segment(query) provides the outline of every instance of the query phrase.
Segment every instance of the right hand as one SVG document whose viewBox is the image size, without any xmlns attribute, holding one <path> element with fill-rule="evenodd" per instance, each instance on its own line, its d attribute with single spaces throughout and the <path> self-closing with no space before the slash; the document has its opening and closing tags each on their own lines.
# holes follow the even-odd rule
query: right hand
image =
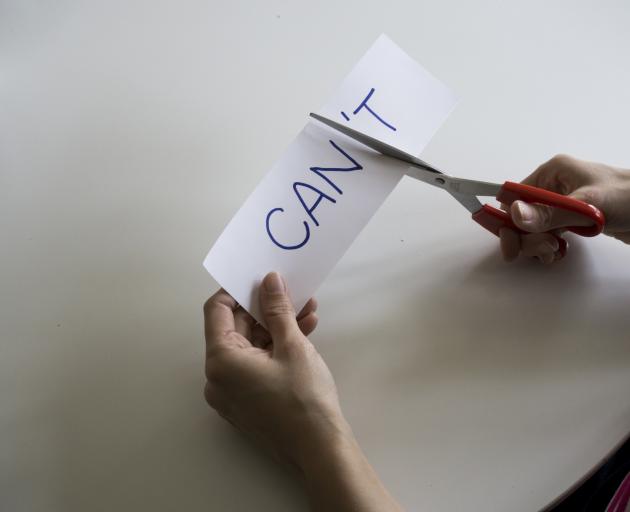
<svg viewBox="0 0 630 512">
<path fill-rule="evenodd" d="M 536 169 L 523 183 L 566 195 L 593 205 L 602 211 L 605 217 L 604 233 L 630 245 L 630 171 L 576 159 L 565 155 L 557 155 Z M 517 258 L 519 254 L 530 257 L 535 257 L 548 264 L 560 259 L 557 240 L 547 231 L 552 231 L 559 235 L 569 226 L 586 226 L 592 224 L 590 219 L 572 212 L 539 204 L 531 204 L 520 201 L 516 201 L 505 208 L 510 214 L 515 224 L 528 233 L 520 234 L 510 228 L 502 228 L 500 232 L 501 248 L 504 260 L 511 261 Z"/>
</svg>

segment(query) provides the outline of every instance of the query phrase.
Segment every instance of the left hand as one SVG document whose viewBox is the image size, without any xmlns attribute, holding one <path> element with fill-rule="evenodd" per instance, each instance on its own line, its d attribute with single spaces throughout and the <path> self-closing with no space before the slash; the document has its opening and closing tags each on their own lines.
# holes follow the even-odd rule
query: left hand
<svg viewBox="0 0 630 512">
<path fill-rule="evenodd" d="M 222 289 L 205 303 L 206 367 L 207 382 L 204 394 L 209 404 L 234 425 L 268 448 L 279 459 L 295 465 L 302 472 L 313 510 L 347 512 L 399 512 L 401 508 L 383 485 L 365 457 L 341 411 L 335 384 L 328 367 L 306 336 L 316 327 L 315 301 L 311 300 L 296 318 L 284 281 L 276 272 L 266 275 L 260 288 L 260 306 L 269 331 L 264 329 Z"/>
<path fill-rule="evenodd" d="M 279 459 L 301 467 L 312 460 L 323 447 L 337 441 L 338 437 L 348 434 L 349 429 L 342 415 L 333 378 L 328 368 L 314 347 L 306 337 L 317 326 L 316 301 L 312 298 L 296 317 L 283 280 L 279 274 L 271 273 L 266 276 L 260 288 L 261 309 L 270 331 L 263 328 L 224 290 L 220 290 L 204 305 L 206 346 L 206 400 L 222 416 L 240 430 L 246 432 L 266 447 Z"/>
</svg>

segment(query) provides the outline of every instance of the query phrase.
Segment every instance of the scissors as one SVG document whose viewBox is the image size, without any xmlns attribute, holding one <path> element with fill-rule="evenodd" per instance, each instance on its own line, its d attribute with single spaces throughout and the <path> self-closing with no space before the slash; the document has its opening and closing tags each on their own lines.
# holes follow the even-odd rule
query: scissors
<svg viewBox="0 0 630 512">
<path fill-rule="evenodd" d="M 603 213 L 593 205 L 567 196 L 529 185 L 507 181 L 502 184 L 452 177 L 414 156 L 347 126 L 314 113 L 310 113 L 311 117 L 359 142 L 384 155 L 411 164 L 405 174 L 421 181 L 445 190 L 470 212 L 473 220 L 498 237 L 501 228 L 509 228 L 521 234 L 527 233 L 515 225 L 509 214 L 488 204 L 482 204 L 477 196 L 493 196 L 501 203 L 509 205 L 518 200 L 559 208 L 585 216 L 594 223 L 589 226 L 572 226 L 565 229 L 581 236 L 590 237 L 600 234 L 604 228 L 605 220 Z M 552 231 L 550 234 L 558 240 L 560 257 L 566 254 L 567 242 Z"/>
</svg>

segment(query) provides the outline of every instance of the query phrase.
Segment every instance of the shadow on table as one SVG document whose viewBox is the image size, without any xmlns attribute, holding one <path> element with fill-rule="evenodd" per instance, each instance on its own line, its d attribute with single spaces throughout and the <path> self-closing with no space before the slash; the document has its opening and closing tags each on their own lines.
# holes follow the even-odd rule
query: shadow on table
<svg viewBox="0 0 630 512">
<path fill-rule="evenodd" d="M 630 360 L 630 345 L 623 336 L 629 325 L 627 307 L 630 300 L 630 277 L 622 276 L 615 282 L 601 282 L 592 277 L 589 258 L 581 240 L 573 240 L 570 255 L 563 261 L 547 267 L 536 261 L 523 259 L 511 264 L 505 264 L 496 250 L 471 263 L 471 254 L 463 254 L 466 248 L 429 262 L 386 262 L 372 260 L 339 276 L 340 283 L 333 293 L 325 298 L 324 308 L 337 311 L 353 300 L 352 309 L 361 310 L 334 334 L 336 341 L 356 345 L 362 359 L 369 359 L 370 350 L 381 355 L 379 346 L 384 343 L 396 348 L 382 364 L 390 368 L 392 380 L 419 378 L 443 380 L 459 375 L 499 368 L 515 377 L 552 364 L 557 371 L 572 370 L 585 364 L 617 366 Z M 353 362 L 343 359 L 357 354 L 338 348 L 323 338 L 323 347 L 332 365 L 347 370 Z M 357 276 L 380 276 L 363 279 Z M 381 272 L 373 271 L 377 265 Z"/>
<path fill-rule="evenodd" d="M 424 490 L 435 496 L 450 496 L 449 482 L 458 481 L 458 492 L 493 496 L 493 484 L 510 485 L 522 478 L 522 472 L 541 464 L 541 488 L 549 491 L 541 506 L 581 475 L 586 460 L 599 460 L 602 443 L 573 450 L 572 441 L 610 435 L 611 447 L 630 416 L 627 401 L 617 403 L 623 394 L 630 365 L 629 321 L 630 275 L 621 275 L 617 281 L 598 277 L 584 240 L 574 240 L 567 259 L 549 267 L 528 259 L 505 265 L 497 251 L 476 256 L 465 243 L 426 250 L 421 258 L 413 258 L 413 249 L 378 259 L 341 267 L 320 294 L 322 326 L 313 338 L 335 376 L 346 412 L 362 440 L 388 472 L 392 488 L 406 494 L 409 504 L 421 501 Z M 502 462 L 501 475 L 492 481 L 470 478 L 465 468 L 492 466 Z M 563 458 L 550 465 L 549 449 L 563 446 Z M 397 482 L 411 471 L 418 485 L 407 487 Z M 529 461 L 521 465 L 508 462 L 526 453 Z M 524 495 L 528 489 L 519 489 L 514 496 Z M 466 487 L 463 481 L 481 483 Z M 560 477 L 544 479 L 544 473 Z M 325 320 L 334 315 L 334 324 Z"/>
</svg>

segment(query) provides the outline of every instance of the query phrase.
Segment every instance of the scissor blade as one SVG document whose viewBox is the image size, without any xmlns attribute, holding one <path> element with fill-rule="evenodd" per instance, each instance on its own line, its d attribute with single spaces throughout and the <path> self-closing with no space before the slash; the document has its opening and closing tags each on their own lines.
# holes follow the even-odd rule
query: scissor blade
<svg viewBox="0 0 630 512">
<path fill-rule="evenodd" d="M 472 195 L 456 193 L 456 192 L 449 191 L 449 194 L 454 198 L 465 208 L 471 213 L 473 214 L 480 210 L 483 206 L 482 204 L 476 196 Z"/>
<path fill-rule="evenodd" d="M 502 186 L 498 184 L 452 177 L 443 173 L 439 170 L 414 156 L 347 126 L 314 113 L 310 113 L 311 117 L 361 143 L 385 155 L 411 164 L 406 173 L 407 175 L 431 185 L 445 190 L 450 194 L 463 206 L 473 214 L 482 208 L 482 204 L 476 196 L 496 196 Z"/>
<path fill-rule="evenodd" d="M 311 117 L 317 120 L 378 152 L 388 156 L 408 163 L 429 171 L 433 173 L 442 174 L 441 172 L 415 156 L 405 152 L 374 138 L 340 123 L 314 113 L 310 113 Z"/>
</svg>

